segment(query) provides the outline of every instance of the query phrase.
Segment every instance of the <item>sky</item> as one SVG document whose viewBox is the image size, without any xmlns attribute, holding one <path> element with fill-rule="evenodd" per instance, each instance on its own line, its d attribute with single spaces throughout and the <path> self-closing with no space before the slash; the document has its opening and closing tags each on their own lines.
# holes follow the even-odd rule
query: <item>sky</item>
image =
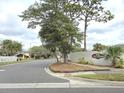
<svg viewBox="0 0 124 93">
<path fill-rule="evenodd" d="M 23 47 L 24 50 L 28 50 L 30 47 L 38 45 L 41 45 L 40 39 L 38 36 L 38 29 L 33 30 L 27 28 L 27 24 L 26 22 L 22 22 L 20 17 L 19 19 L 18 15 L 19 15 L 25 10 L 32 4 L 36 1 L 34 0 L 0 0 L 0 40 L 8 39 L 15 40 L 21 43 L 22 43 Z M 92 45 L 96 43 L 101 43 L 107 45 L 124 44 L 124 0 L 118 0 L 117 2 L 114 0 L 108 0 L 103 3 L 103 5 L 106 9 L 111 11 L 114 15 L 115 16 L 113 20 L 112 20 L 107 23 L 99 23 L 93 22 L 89 25 L 87 33 L 87 45 L 88 49 L 92 49 Z M 83 29 L 83 25 L 84 24 L 80 23 L 79 27 L 82 32 Z"/>
</svg>

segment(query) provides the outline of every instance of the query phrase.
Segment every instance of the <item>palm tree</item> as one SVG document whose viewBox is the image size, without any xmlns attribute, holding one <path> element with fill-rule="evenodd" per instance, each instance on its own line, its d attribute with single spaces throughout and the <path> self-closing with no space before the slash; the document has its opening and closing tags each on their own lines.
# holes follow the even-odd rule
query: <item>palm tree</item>
<svg viewBox="0 0 124 93">
<path fill-rule="evenodd" d="M 121 53 L 122 53 L 122 49 L 119 47 L 112 46 L 107 49 L 107 53 L 106 58 L 112 60 L 112 65 L 115 66 L 118 58 L 120 59 Z"/>
</svg>

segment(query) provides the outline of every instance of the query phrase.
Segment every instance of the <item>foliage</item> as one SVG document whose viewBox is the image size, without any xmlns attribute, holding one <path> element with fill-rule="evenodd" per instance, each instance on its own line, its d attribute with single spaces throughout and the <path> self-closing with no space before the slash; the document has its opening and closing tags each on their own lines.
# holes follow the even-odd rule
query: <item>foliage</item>
<svg viewBox="0 0 124 93">
<path fill-rule="evenodd" d="M 30 48 L 29 52 L 30 52 L 32 58 L 34 58 L 38 59 L 42 57 L 45 58 L 49 58 L 51 55 L 50 51 L 49 51 L 45 48 L 42 46 L 35 46 L 31 48 Z"/>
<path fill-rule="evenodd" d="M 108 48 L 107 51 L 106 57 L 107 59 L 111 59 L 111 60 L 113 64 L 113 66 L 115 66 L 117 61 L 120 57 L 122 52 L 122 49 L 119 47 L 112 46 Z"/>
<path fill-rule="evenodd" d="M 58 49 L 58 50 L 63 56 L 65 60 L 64 62 L 66 62 L 66 58 L 68 53 L 70 53 L 71 50 L 72 52 L 72 44 L 74 45 L 76 43 L 75 40 L 76 39 L 79 37 L 78 30 L 72 22 L 73 21 L 68 20 L 70 19 L 64 15 L 62 14 L 64 13 L 59 13 L 59 15 L 55 15 L 51 16 L 50 14 L 50 17 L 47 21 L 45 18 L 45 22 L 42 26 L 42 28 L 40 32 L 39 33 L 40 36 L 42 41 L 45 42 L 44 45 L 47 46 L 47 49 L 49 45 L 50 46 L 49 48 L 51 51 L 51 48 L 55 50 Z M 73 39 L 73 41 L 70 40 Z M 52 20 L 53 19 L 55 20 Z"/>
<path fill-rule="evenodd" d="M 71 47 L 73 48 L 72 52 L 78 52 L 83 51 L 83 48 L 81 48 L 81 44 L 77 44 L 79 43 L 75 44 L 76 45 Z"/>
<path fill-rule="evenodd" d="M 3 40 L 1 46 L 2 44 L 1 53 L 3 55 L 5 55 L 10 56 L 16 54 L 16 53 L 21 51 L 22 49 L 22 44 L 16 41 L 8 40 Z"/>
<path fill-rule="evenodd" d="M 83 20 L 84 24 L 83 28 L 84 26 L 84 31 L 83 35 L 84 39 L 84 48 L 86 51 L 86 41 L 87 31 L 88 25 L 89 25 L 91 21 L 102 22 L 106 22 L 112 20 L 114 17 L 109 10 L 105 10 L 103 6 L 102 5 L 102 1 L 104 0 L 75 0 L 73 1 L 77 2 L 78 5 L 79 3 L 80 8 L 77 10 L 80 10 L 80 16 L 78 18 L 79 20 Z"/>
<path fill-rule="evenodd" d="M 97 43 L 93 45 L 93 51 L 102 51 L 106 49 L 108 47 L 104 45 L 101 44 L 101 43 Z"/>
<path fill-rule="evenodd" d="M 101 4 L 102 2 L 102 0 L 51 0 L 41 0 L 38 2 L 36 2 L 32 5 L 20 15 L 23 21 L 28 21 L 28 28 L 33 28 L 33 29 L 39 26 L 40 28 L 39 37 L 40 35 L 41 40 L 45 47 L 51 51 L 56 55 L 56 51 L 58 51 L 62 54 L 64 58 L 64 62 L 66 62 L 67 54 L 71 52 L 73 49 L 72 45 L 73 46 L 75 46 L 75 43 L 80 42 L 82 41 L 80 40 L 84 39 L 84 50 L 86 50 L 86 36 L 88 25 L 92 20 L 99 22 L 106 22 L 113 19 L 113 16 L 110 11 L 106 11 Z M 78 31 L 77 26 L 78 24 L 77 20 L 83 20 L 84 22 L 84 31 L 83 38 L 82 38 L 80 33 Z"/>
<path fill-rule="evenodd" d="M 124 60 L 121 58 L 116 62 L 115 67 L 118 68 L 123 68 L 124 62 Z"/>
<path fill-rule="evenodd" d="M 36 28 L 37 24 L 38 25 L 41 27 L 43 21 L 42 20 L 42 19 L 46 19 L 49 15 L 49 13 L 58 14 L 58 11 L 61 12 L 65 13 L 63 14 L 69 17 L 70 18 L 74 17 L 73 18 L 73 19 L 75 18 L 74 15 L 76 15 L 76 11 L 72 11 L 74 8 L 74 6 L 76 10 L 76 4 L 72 4 L 73 0 L 51 0 L 53 1 L 49 0 L 41 0 L 38 2 L 36 2 L 32 5 L 26 10 L 23 12 L 22 11 L 22 15 L 18 15 L 22 18 L 23 21 L 27 21 L 29 22 L 28 27 L 29 28 L 34 28 L 32 29 Z"/>
<path fill-rule="evenodd" d="M 86 60 L 85 59 L 84 57 L 83 57 L 79 59 L 78 63 L 81 64 L 89 64 L 90 65 L 94 63 Z"/>
<path fill-rule="evenodd" d="M 68 61 L 67 60 L 67 54 L 71 52 L 69 51 L 72 51 L 72 45 L 75 45 L 76 42 L 74 41 L 80 42 L 81 40 L 81 36 L 79 32 L 78 31 L 78 27 L 77 29 L 76 25 L 73 20 L 69 19 L 71 18 L 67 16 L 68 12 L 67 14 L 66 8 L 65 8 L 68 2 L 68 0 L 49 0 L 42 0 L 38 3 L 37 1 L 34 5 L 31 5 L 28 9 L 24 11 L 20 17 L 22 17 L 23 21 L 27 21 L 29 22 L 28 27 L 31 28 L 36 28 L 36 26 L 40 26 L 41 29 L 40 30 L 39 35 L 44 46 L 56 55 L 56 51 L 58 51 L 62 54 L 64 58 L 64 62 Z"/>
<path fill-rule="evenodd" d="M 124 54 L 124 44 L 118 44 L 114 46 L 116 46 L 121 47 Z"/>
</svg>

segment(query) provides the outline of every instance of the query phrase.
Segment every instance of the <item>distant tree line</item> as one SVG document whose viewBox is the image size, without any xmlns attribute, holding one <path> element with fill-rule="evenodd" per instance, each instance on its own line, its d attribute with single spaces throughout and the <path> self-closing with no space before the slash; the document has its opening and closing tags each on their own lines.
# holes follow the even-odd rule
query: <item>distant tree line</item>
<svg viewBox="0 0 124 93">
<path fill-rule="evenodd" d="M 102 51 L 107 49 L 109 47 L 100 43 L 97 43 L 93 45 L 93 51 Z"/>
<path fill-rule="evenodd" d="M 10 56 L 14 55 L 19 52 L 22 51 L 22 44 L 16 41 L 9 40 L 7 39 L 8 40 L 3 40 L 0 45 L 0 55 L 3 56 Z"/>
<path fill-rule="evenodd" d="M 33 46 L 33 47 L 29 49 L 29 51 L 31 58 L 40 59 L 40 58 L 44 58 L 44 59 L 48 58 L 52 56 L 52 53 L 44 47 L 42 46 Z"/>
</svg>

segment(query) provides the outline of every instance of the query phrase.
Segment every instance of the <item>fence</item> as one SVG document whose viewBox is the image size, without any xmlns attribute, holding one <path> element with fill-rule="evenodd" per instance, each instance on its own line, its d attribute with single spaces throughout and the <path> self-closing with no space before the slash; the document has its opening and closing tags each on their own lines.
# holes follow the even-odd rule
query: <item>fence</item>
<svg viewBox="0 0 124 93">
<path fill-rule="evenodd" d="M 8 62 L 13 61 L 17 61 L 17 57 L 15 56 L 0 56 L 0 62 Z"/>
</svg>

